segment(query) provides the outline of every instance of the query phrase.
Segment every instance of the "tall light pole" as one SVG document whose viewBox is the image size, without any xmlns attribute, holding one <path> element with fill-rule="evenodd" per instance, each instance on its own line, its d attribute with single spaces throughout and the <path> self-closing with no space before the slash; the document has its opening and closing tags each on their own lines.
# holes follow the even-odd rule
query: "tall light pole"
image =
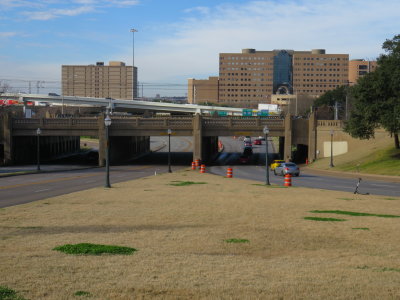
<svg viewBox="0 0 400 300">
<path fill-rule="evenodd" d="M 333 137 L 334 131 L 332 130 L 330 130 L 331 140 L 331 148 L 330 163 L 330 167 L 334 167 L 333 162 Z"/>
<path fill-rule="evenodd" d="M 129 31 L 132 32 L 132 100 L 134 100 L 135 96 L 135 77 L 135 73 L 134 56 L 134 33 L 139 31 L 133 28 Z"/>
<path fill-rule="evenodd" d="M 270 185 L 269 176 L 269 169 L 268 148 L 268 137 L 269 131 L 268 126 L 264 126 L 263 130 L 264 136 L 265 134 L 266 148 L 266 185 Z"/>
<path fill-rule="evenodd" d="M 111 119 L 107 112 L 107 115 L 105 119 L 104 118 L 104 122 L 106 129 L 106 178 L 105 187 L 107 188 L 111 188 L 109 176 L 109 128 L 111 124 Z"/>
<path fill-rule="evenodd" d="M 171 173 L 172 173 L 171 166 L 171 156 L 170 158 L 171 146 L 170 139 L 172 131 L 171 129 L 168 129 L 167 134 L 168 132 L 168 172 Z"/>
<path fill-rule="evenodd" d="M 39 128 L 38 127 L 36 131 L 37 137 L 37 171 L 40 171 L 40 141 L 41 129 Z"/>
</svg>

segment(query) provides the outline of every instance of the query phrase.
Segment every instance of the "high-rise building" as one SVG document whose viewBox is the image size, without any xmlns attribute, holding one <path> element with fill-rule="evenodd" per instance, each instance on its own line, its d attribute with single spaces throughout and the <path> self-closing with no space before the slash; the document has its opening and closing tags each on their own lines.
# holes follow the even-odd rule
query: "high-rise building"
<svg viewBox="0 0 400 300">
<path fill-rule="evenodd" d="M 221 104 L 226 104 L 230 106 L 256 108 L 259 103 L 271 103 L 272 95 L 306 95 L 310 97 L 318 97 L 324 93 L 348 82 L 348 72 L 349 54 L 326 54 L 325 49 L 316 49 L 309 51 L 279 50 L 267 51 L 257 51 L 253 49 L 243 49 L 241 53 L 219 53 L 219 74 L 218 95 L 215 100 Z M 190 101 L 190 92 L 193 88 L 193 80 L 188 82 L 188 101 Z"/>
<path fill-rule="evenodd" d="M 220 53 L 219 80 L 220 80 L 219 101 L 221 102 L 236 106 L 247 107 L 256 107 L 258 103 L 270 103 L 272 94 L 289 94 L 318 96 L 326 92 L 346 83 L 348 78 L 348 54 L 326 54 L 324 49 L 315 49 L 311 51 L 278 50 L 268 51 L 257 51 L 254 49 L 243 49 L 241 53 Z"/>
<path fill-rule="evenodd" d="M 101 98 L 130 99 L 137 97 L 137 69 L 135 66 L 133 77 L 135 84 L 132 84 L 132 66 L 126 66 L 125 63 L 116 61 L 110 61 L 108 67 L 102 62 L 97 62 L 96 65 L 62 65 L 62 94 L 68 96 L 95 97 Z"/>
<path fill-rule="evenodd" d="M 375 70 L 377 66 L 377 62 L 375 61 L 368 61 L 361 59 L 356 59 L 349 61 L 349 83 L 350 85 L 354 85 L 358 80 L 358 79 L 366 74 Z"/>
<path fill-rule="evenodd" d="M 219 85 L 219 81 L 218 77 L 209 77 L 209 79 L 201 80 L 192 79 L 188 79 L 188 87 L 189 85 L 188 94 L 188 103 L 192 103 L 195 104 L 207 102 L 216 103 L 218 102 Z"/>
</svg>

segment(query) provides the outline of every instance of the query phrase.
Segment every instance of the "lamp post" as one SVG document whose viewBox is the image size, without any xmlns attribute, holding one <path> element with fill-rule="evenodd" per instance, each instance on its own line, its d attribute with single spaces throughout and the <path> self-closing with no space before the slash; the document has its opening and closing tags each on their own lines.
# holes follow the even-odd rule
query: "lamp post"
<svg viewBox="0 0 400 300">
<path fill-rule="evenodd" d="M 106 178 L 105 187 L 107 188 L 111 188 L 109 176 L 109 128 L 111 124 L 111 119 L 109 115 L 107 113 L 105 120 L 104 118 L 104 122 L 106 129 Z"/>
<path fill-rule="evenodd" d="M 330 167 L 334 167 L 333 162 L 333 137 L 334 131 L 332 130 L 330 130 L 331 140 L 331 148 L 330 163 Z"/>
<path fill-rule="evenodd" d="M 37 171 L 40 171 L 40 141 L 41 129 L 39 128 L 38 127 L 36 131 L 37 137 Z"/>
<path fill-rule="evenodd" d="M 134 58 L 134 33 L 139 31 L 133 28 L 129 31 L 132 32 L 132 100 L 134 100 L 135 96 L 135 75 L 134 77 L 135 73 Z"/>
<path fill-rule="evenodd" d="M 266 148 L 266 185 L 270 185 L 269 176 L 269 167 L 268 150 L 268 138 L 269 130 L 267 126 L 264 126 L 263 130 L 264 136 L 265 134 Z"/>
<path fill-rule="evenodd" d="M 170 139 L 172 131 L 171 129 L 168 129 L 167 134 L 168 132 L 168 172 L 171 173 L 172 173 L 171 166 L 171 160 L 170 153 L 171 148 L 170 145 L 171 147 Z"/>
</svg>

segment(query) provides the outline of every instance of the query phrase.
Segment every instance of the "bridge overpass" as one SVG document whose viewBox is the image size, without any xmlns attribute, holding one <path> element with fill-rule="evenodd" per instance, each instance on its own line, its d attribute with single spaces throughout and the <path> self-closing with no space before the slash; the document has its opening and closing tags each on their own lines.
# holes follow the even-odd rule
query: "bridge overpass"
<svg viewBox="0 0 400 300">
<path fill-rule="evenodd" d="M 120 158 L 128 159 L 132 156 L 149 150 L 150 136 L 167 136 L 167 130 L 171 128 L 173 136 L 193 136 L 193 159 L 206 160 L 218 151 L 218 136 L 256 136 L 263 135 L 263 128 L 267 125 L 270 131 L 269 136 L 279 137 L 280 143 L 279 151 L 281 156 L 286 159 L 292 159 L 292 145 L 300 147 L 304 156 L 313 161 L 316 156 L 316 128 L 317 124 L 314 113 L 307 119 L 293 119 L 289 114 L 283 119 L 279 117 L 211 117 L 195 114 L 194 116 L 180 117 L 147 118 L 143 117 L 112 117 L 112 123 L 109 129 L 111 161 L 116 161 Z M 2 122 L 3 132 L 2 140 L 3 148 L 3 160 L 5 164 L 12 164 L 21 160 L 28 149 L 35 154 L 37 138 L 36 128 L 41 128 L 40 142 L 42 147 L 49 148 L 47 153 L 53 153 L 69 151 L 78 147 L 80 136 L 93 136 L 99 138 L 99 165 L 104 165 L 106 143 L 105 134 L 104 116 L 88 118 L 44 118 L 38 119 L 14 118 L 10 115 L 5 115 Z"/>
<path fill-rule="evenodd" d="M 7 99 L 16 100 L 23 104 L 34 101 L 39 102 L 44 102 L 50 105 L 56 105 L 87 106 L 108 108 L 109 110 L 128 111 L 143 111 L 174 112 L 197 114 L 201 114 L 205 112 L 223 111 L 232 114 L 241 114 L 243 109 L 239 108 L 210 106 L 205 106 L 193 104 L 186 104 L 164 103 L 133 100 L 127 100 L 107 98 L 75 97 L 77 96 L 54 96 L 35 94 L 24 94 L 6 93 L 0 95 L 0 99 Z"/>
</svg>

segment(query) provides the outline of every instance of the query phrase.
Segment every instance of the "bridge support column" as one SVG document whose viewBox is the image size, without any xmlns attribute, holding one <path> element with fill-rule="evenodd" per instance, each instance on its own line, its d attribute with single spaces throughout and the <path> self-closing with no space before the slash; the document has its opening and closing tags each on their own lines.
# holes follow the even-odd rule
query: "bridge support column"
<svg viewBox="0 0 400 300">
<path fill-rule="evenodd" d="M 99 156 L 98 166 L 103 167 L 105 166 L 106 152 L 106 144 L 105 129 L 104 118 L 105 118 L 103 114 L 101 114 L 98 119 L 98 128 L 99 148 L 98 152 Z"/>
<path fill-rule="evenodd" d="M 5 165 L 11 165 L 14 161 L 13 149 L 12 130 L 12 117 L 10 113 L 8 113 L 4 115 L 3 122 L 3 156 L 4 154 L 3 163 Z"/>
<path fill-rule="evenodd" d="M 202 123 L 201 119 L 202 119 L 200 114 L 196 114 L 193 119 L 193 144 L 194 142 L 193 149 L 193 161 L 197 160 L 195 159 L 200 159 L 200 162 L 203 158 L 203 156 L 202 149 L 203 151 L 202 142 Z"/>
<path fill-rule="evenodd" d="M 291 160 L 292 160 L 292 150 L 291 152 L 292 146 L 292 123 L 291 116 L 288 112 L 285 117 L 284 123 L 285 129 L 285 134 L 284 153 L 284 157 L 283 159 L 287 162 Z"/>
<path fill-rule="evenodd" d="M 317 122 L 316 115 L 315 111 L 312 111 L 309 117 L 309 131 L 308 142 L 308 160 L 312 162 L 316 160 L 316 153 L 317 133 Z"/>
</svg>

